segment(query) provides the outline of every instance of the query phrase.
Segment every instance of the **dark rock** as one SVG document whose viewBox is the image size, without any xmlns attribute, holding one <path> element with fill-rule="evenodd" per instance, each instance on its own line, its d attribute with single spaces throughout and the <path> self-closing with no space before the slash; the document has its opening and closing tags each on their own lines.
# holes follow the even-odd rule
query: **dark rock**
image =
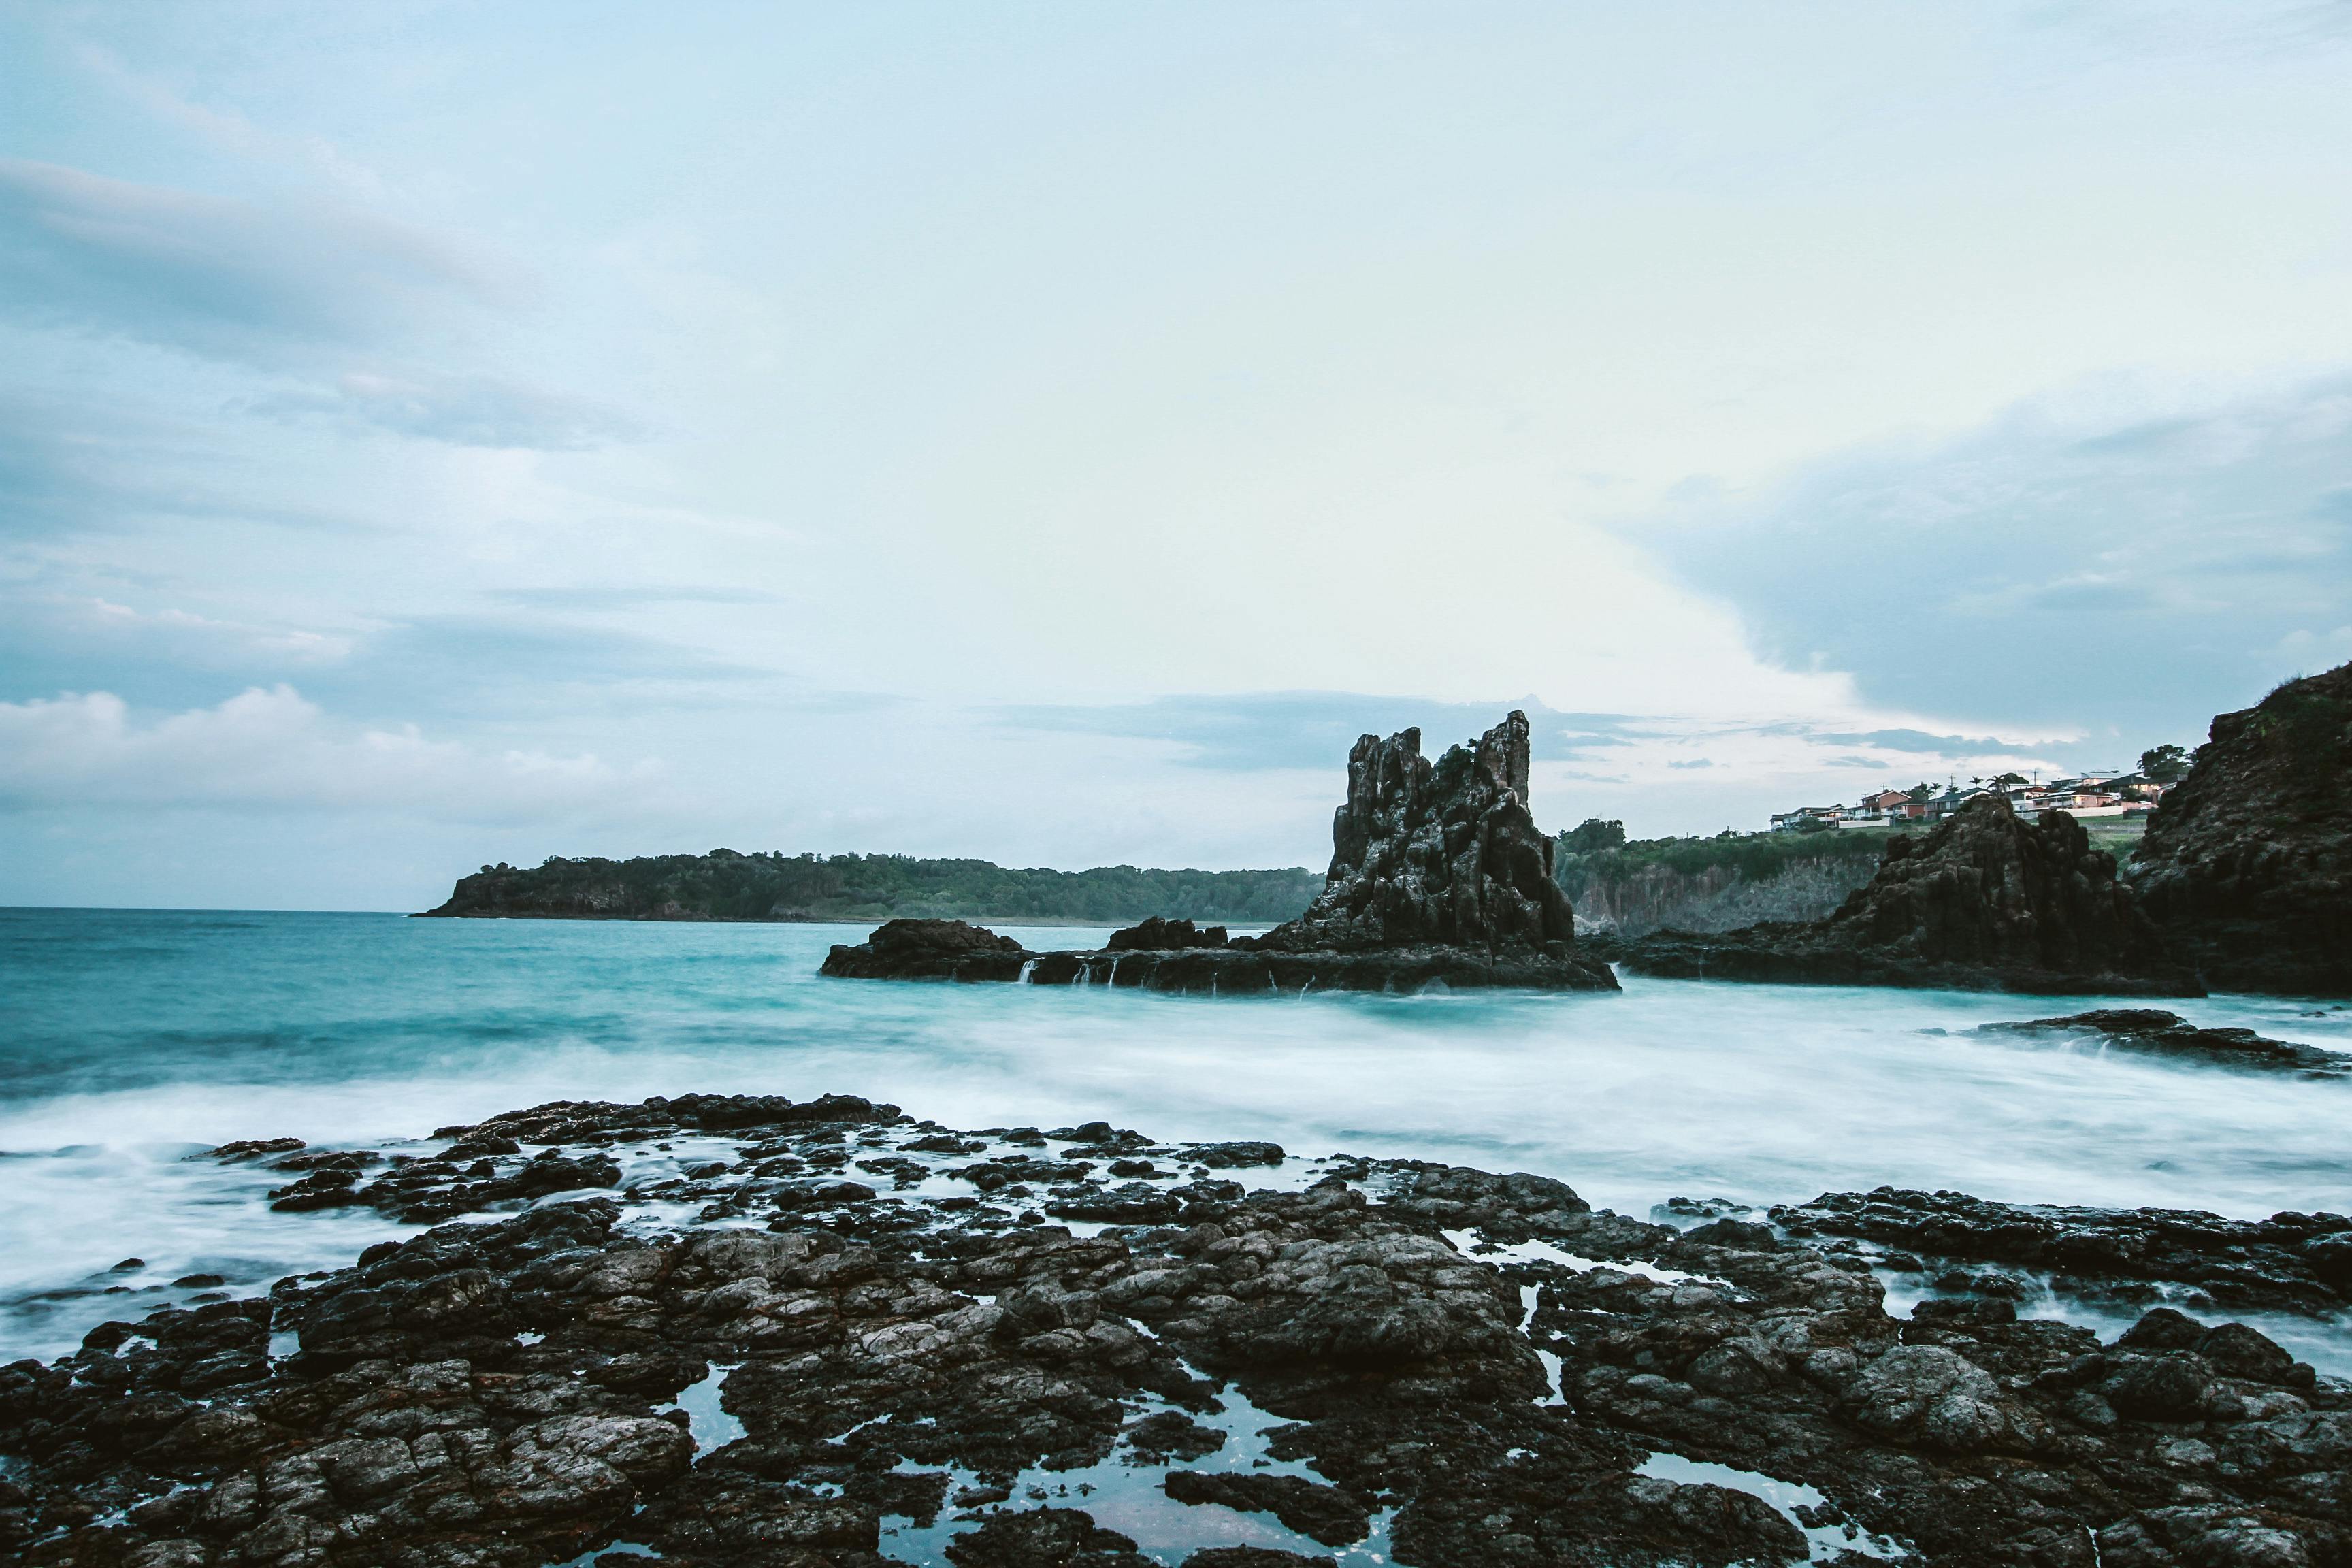
<svg viewBox="0 0 2352 1568">
<path fill-rule="evenodd" d="M 1192 1461 L 1224 1447 L 1227 1435 L 1214 1427 L 1203 1426 L 1178 1411 L 1162 1411 L 1129 1424 L 1125 1431 L 1131 1447 L 1139 1456 L 1160 1460 L 1171 1458 Z"/>
<path fill-rule="evenodd" d="M 1333 1568 L 1335 1559 L 1321 1556 L 1310 1557 L 1286 1552 L 1251 1546 L 1205 1548 L 1183 1559 L 1181 1568 Z"/>
<path fill-rule="evenodd" d="M 1173 1471 L 1163 1479 L 1162 1487 L 1169 1497 L 1189 1505 L 1217 1504 L 1241 1511 L 1272 1512 L 1286 1527 L 1328 1546 L 1346 1545 L 1363 1539 L 1369 1532 L 1368 1509 L 1333 1487 L 1289 1476 L 1244 1472 Z"/>
<path fill-rule="evenodd" d="M 1806 924 L 1766 923 L 1709 936 L 1668 931 L 1639 938 L 1588 937 L 1592 952 L 1645 973 L 1672 977 L 1804 984 L 1895 985 L 2057 994 L 2202 995 L 2204 986 L 2166 950 L 2163 938 L 2116 876 L 2113 857 L 2090 847 L 2084 829 L 2068 814 L 2052 810 L 2030 826 L 1998 795 L 1972 800 L 1927 833 L 1892 837 L 1877 874 L 1826 921 Z"/>
<path fill-rule="evenodd" d="M 1529 726 L 1525 713 L 1515 710 L 1471 748 L 1454 746 L 1433 765 L 1421 755 L 1420 730 L 1408 729 L 1385 740 L 1365 734 L 1350 752 L 1347 801 L 1334 814 L 1334 853 L 1324 889 L 1304 914 L 1256 940 L 1260 948 L 1294 952 L 1349 952 L 1423 946 L 1542 951 L 1574 942 L 1573 917 L 1567 899 L 1552 878 L 1552 843 L 1535 826 L 1528 808 L 1530 759 Z"/>
<path fill-rule="evenodd" d="M 1114 931 L 1105 943 L 1106 952 L 1149 951 L 1175 951 L 1192 949 L 1222 949 L 1228 943 L 1227 929 L 1220 924 L 1198 930 L 1192 920 L 1169 920 L 1154 916 L 1137 925 Z"/>
<path fill-rule="evenodd" d="M 1984 1025 L 1970 1032 L 1981 1035 L 2062 1036 L 2095 1039 L 2112 1048 L 2249 1069 L 2288 1071 L 2312 1077 L 2334 1077 L 2352 1072 L 2352 1058 L 2303 1044 L 2271 1039 L 2243 1027 L 2204 1028 L 2191 1025 L 2174 1013 L 2155 1009 L 2104 1009 L 2062 1017 Z"/>
<path fill-rule="evenodd" d="M 2198 965 L 2208 984 L 2222 989 L 2352 997 L 2352 663 L 2320 675 L 2284 682 L 2252 709 L 2217 716 L 2186 777 L 2164 796 L 2126 874 L 2148 913 Z"/>
<path fill-rule="evenodd" d="M 820 969 L 823 974 L 843 977 L 975 981 L 1016 979 L 1028 954 L 1015 941 L 958 920 L 900 919 L 884 923 L 861 945 L 835 944 Z"/>
<path fill-rule="evenodd" d="M 1151 1560 L 1137 1553 L 1133 1539 L 1097 1526 L 1089 1514 L 1080 1511 L 1049 1508 L 992 1517 L 977 1530 L 951 1538 L 945 1552 L 956 1568 L 1159 1568 Z"/>
<path fill-rule="evenodd" d="M 2149 1293 L 2133 1287 L 2158 1281 L 2192 1285 L 2214 1302 L 2242 1308 L 2329 1314 L 2352 1299 L 2352 1281 L 2322 1272 L 2331 1247 L 2352 1239 L 2352 1217 L 2284 1213 L 2259 1221 L 2241 1221 L 2200 1212 L 2004 1205 L 1949 1192 L 1930 1194 L 1883 1186 L 1866 1194 L 1827 1194 L 1801 1205 L 1776 1205 L 1771 1215 L 1791 1236 L 1853 1236 L 1938 1259 L 2023 1265 L 2063 1277 L 2076 1293 L 2127 1300 Z M 2147 1314 L 2133 1334 L 2171 1333 L 2181 1347 L 2191 1343 L 2202 1326 L 2171 1309 L 2160 1307 Z"/>
<path fill-rule="evenodd" d="M 235 1161 L 257 1158 L 264 1155 L 299 1152 L 308 1147 L 302 1139 L 289 1137 L 235 1142 L 220 1145 L 205 1152 L 205 1157 L 224 1161 Z"/>
<path fill-rule="evenodd" d="M 1143 1568 L 1132 1542 L 1062 1503 L 1087 1496 L 1075 1471 L 1114 1460 L 1181 1499 L 1260 1512 L 1328 1542 L 1361 1542 L 1379 1510 L 1399 1561 L 1428 1568 L 1790 1564 L 1808 1556 L 1796 1523 L 1750 1491 L 1639 1474 L 1660 1450 L 1820 1489 L 1802 1523 L 1875 1532 L 1937 1568 L 2090 1568 L 2094 1561 L 2174 1568 L 2235 1563 L 2343 1563 L 2352 1529 L 2352 1395 L 2250 1328 L 2159 1309 L 2116 1339 L 2014 1314 L 2000 1268 L 1932 1267 L 1969 1291 L 1895 1321 L 1860 1254 L 1808 1244 L 1839 1227 L 1909 1235 L 1927 1255 L 2095 1264 L 2176 1291 L 2267 1291 L 2273 1306 L 2330 1317 L 2342 1306 L 2306 1259 L 2352 1221 L 2022 1208 L 1884 1189 L 1775 1212 L 1779 1233 L 1692 1202 L 1693 1233 L 1593 1210 L 1557 1180 L 1415 1162 L 1346 1160 L 1306 1193 L 1201 1182 L 1171 1193 L 1176 1216 L 1085 1238 L 991 1205 L 951 1209 L 881 1195 L 754 1229 L 652 1226 L 635 1192 L 557 1203 L 371 1246 L 350 1268 L 279 1282 L 269 1296 L 101 1325 L 69 1357 L 0 1367 L 0 1556 L 38 1567 L 540 1568 L 625 1536 L 664 1561 L 742 1568 L 883 1568 L 886 1518 L 934 1529 L 953 1491 L 952 1563 Z M 918 1139 L 950 1135 L 862 1100 L 689 1096 L 634 1105 L 558 1101 L 447 1134 L 596 1147 L 721 1124 L 748 1144 L 740 1204 L 758 1206 L 829 1149 L 887 1165 Z M 1283 1424 L 1263 1433 L 1272 1467 L 1165 1472 L 1226 1447 L 1227 1384 Z M 741 1436 L 698 1458 L 672 1399 L 716 1368 Z M 1316 1559 L 1230 1546 L 1193 1554 L 1202 1568 L 1294 1568 Z M 1538 1237 L 1597 1268 L 1479 1249 Z M 988 1163 L 1075 1168 L 1048 1202 L 1101 1188 L 1083 1161 Z M 797 1150 L 797 1174 L 759 1176 Z"/>
<path fill-rule="evenodd" d="M 1284 1163 L 1286 1154 L 1281 1145 L 1267 1142 L 1233 1142 L 1185 1146 L 1181 1152 L 1183 1159 L 1215 1170 L 1257 1166 L 1278 1166 Z"/>
</svg>

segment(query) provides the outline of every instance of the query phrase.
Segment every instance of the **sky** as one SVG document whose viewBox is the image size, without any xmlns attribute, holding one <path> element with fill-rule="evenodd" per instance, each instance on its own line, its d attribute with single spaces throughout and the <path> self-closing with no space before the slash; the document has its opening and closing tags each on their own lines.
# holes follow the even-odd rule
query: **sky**
<svg viewBox="0 0 2352 1568">
<path fill-rule="evenodd" d="M 1419 723 L 1433 752 L 1524 707 L 1535 721 L 1537 820 L 1622 819 L 1637 837 L 1763 826 L 1769 813 L 1925 780 L 2117 766 L 2352 650 L 2352 13 L 2341 4 L 1175 5 L 0 5 L 0 904 L 421 909 L 478 863 L 730 848 L 971 855 L 1016 865 L 1322 866 L 1353 737 Z"/>
</svg>

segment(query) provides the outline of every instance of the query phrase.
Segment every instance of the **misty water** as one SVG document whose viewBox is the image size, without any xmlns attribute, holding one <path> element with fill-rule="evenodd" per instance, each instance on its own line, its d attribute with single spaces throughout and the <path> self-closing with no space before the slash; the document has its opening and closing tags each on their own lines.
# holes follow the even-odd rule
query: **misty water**
<svg viewBox="0 0 2352 1568">
<path fill-rule="evenodd" d="M 554 1099 L 633 1099 L 692 1091 L 863 1094 L 961 1128 L 1108 1120 L 1161 1139 L 1270 1138 L 1302 1154 L 1407 1155 L 1557 1176 L 1598 1205 L 1637 1215 L 1676 1194 L 1765 1204 L 1890 1183 L 2021 1202 L 2176 1206 L 2250 1217 L 2284 1209 L 2352 1211 L 2352 1086 L 2147 1060 L 2075 1047 L 1927 1033 L 2093 1006 L 2091 1000 L 1627 980 L 1622 994 L 1179 998 L 1097 988 L 827 982 L 814 973 L 828 943 L 862 937 L 864 927 L 417 921 L 382 915 L 22 910 L 0 911 L 0 1359 L 61 1353 L 94 1322 L 213 1290 L 256 1294 L 284 1273 L 338 1265 L 400 1227 L 365 1210 L 278 1215 L 263 1201 L 277 1174 L 187 1157 L 226 1140 L 294 1134 L 318 1145 L 422 1137 L 436 1127 Z M 2352 1051 L 2352 1012 L 2315 1003 L 2221 996 L 2168 1005 L 2195 1019 Z M 2352 1370 L 2352 1331 L 2305 1322 L 2279 1335 L 2333 1371 Z M 1033 946 L 1092 946 L 1104 931 L 1005 927 Z"/>
</svg>

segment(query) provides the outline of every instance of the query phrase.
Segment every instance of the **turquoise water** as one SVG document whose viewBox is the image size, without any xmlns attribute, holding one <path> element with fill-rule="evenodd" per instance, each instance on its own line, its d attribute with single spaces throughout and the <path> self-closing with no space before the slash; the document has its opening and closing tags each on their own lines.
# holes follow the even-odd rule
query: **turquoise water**
<svg viewBox="0 0 2352 1568">
<path fill-rule="evenodd" d="M 1102 1117 L 1161 1138 L 1268 1137 L 1299 1152 L 1408 1154 L 1555 1174 L 1597 1203 L 1637 1214 L 1676 1194 L 1771 1202 L 1880 1184 L 1958 1188 L 2011 1201 L 2164 1205 L 2255 1215 L 2284 1208 L 2352 1210 L 2352 1088 L 1920 1032 L 2087 1007 L 2087 1001 L 1630 981 L 1623 994 L 1197 999 L 1088 989 L 834 983 L 814 974 L 825 947 L 863 927 L 411 921 L 383 915 L 0 910 L 0 1360 L 68 1347 L 109 1303 L 86 1293 L 112 1279 L 136 1292 L 199 1272 L 252 1289 L 291 1269 L 331 1266 L 394 1227 L 370 1215 L 272 1215 L 259 1199 L 273 1177 L 184 1158 L 226 1139 L 293 1134 L 319 1142 L 420 1137 L 437 1126 L 552 1099 L 633 1099 L 692 1090 L 867 1094 L 954 1125 L 1054 1124 Z M 2352 1014 L 2309 1004 L 2218 997 L 2176 1006 L 2192 1017 L 2352 1051 Z M 1103 931 L 1005 929 L 1036 946 L 1090 946 Z"/>
</svg>

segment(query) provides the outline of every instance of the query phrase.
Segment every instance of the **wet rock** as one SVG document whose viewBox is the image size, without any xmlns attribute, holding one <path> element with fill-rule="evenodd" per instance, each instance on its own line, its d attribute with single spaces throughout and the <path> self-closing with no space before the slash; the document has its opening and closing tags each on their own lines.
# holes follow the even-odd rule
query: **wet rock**
<svg viewBox="0 0 2352 1568">
<path fill-rule="evenodd" d="M 1191 919 L 1171 920 L 1154 916 L 1147 919 L 1137 925 L 1117 931 L 1106 941 L 1105 952 L 1152 951 L 1164 952 L 1195 949 L 1222 949 L 1227 945 L 1228 932 L 1223 925 L 1197 928 Z"/>
<path fill-rule="evenodd" d="M 2205 988 L 2168 950 L 2163 937 L 2117 876 L 2114 858 L 2092 847 L 2079 822 L 2056 810 L 2028 825 L 2000 795 L 1972 799 L 1926 834 L 1892 837 L 1877 874 L 1827 920 L 1805 924 L 1769 922 L 1708 936 L 1666 930 L 1639 938 L 1588 938 L 1593 953 L 1643 973 L 1672 977 L 1801 984 L 1897 985 L 2059 994 L 2202 995 Z"/>
<path fill-rule="evenodd" d="M 1271 1512 L 1287 1528 L 1328 1546 L 1349 1545 L 1369 1534 L 1368 1510 L 1335 1488 L 1288 1476 L 1245 1472 L 1204 1472 L 1179 1470 L 1164 1477 L 1163 1489 L 1174 1500 L 1193 1505 L 1213 1502 L 1239 1511 Z"/>
<path fill-rule="evenodd" d="M 2051 1271 L 2079 1294 L 2128 1300 L 2149 1281 L 2191 1285 L 2213 1302 L 2231 1307 L 2330 1313 L 2352 1299 L 2352 1279 L 2328 1272 L 2336 1249 L 2352 1240 L 2352 1216 L 2281 1213 L 2263 1221 L 2239 1221 L 2198 1212 L 2002 1205 L 1956 1193 L 1927 1193 L 1884 1187 L 1864 1194 L 1828 1194 L 1801 1205 L 1775 1206 L 1771 1217 L 1792 1236 L 1849 1236 L 1900 1247 L 1930 1259 L 2002 1262 Z"/>
<path fill-rule="evenodd" d="M 1096 1526 L 1090 1515 L 1081 1511 L 1051 1508 L 992 1517 L 976 1530 L 950 1540 L 946 1553 L 956 1568 L 1159 1568 L 1137 1552 L 1132 1538 Z"/>
<path fill-rule="evenodd" d="M 1181 1568 L 1333 1568 L 1334 1559 L 1328 1557 L 1313 1557 L 1249 1545 L 1204 1549 L 1185 1558 Z"/>
<path fill-rule="evenodd" d="M 863 944 L 835 944 L 821 967 L 821 973 L 842 977 L 972 981 L 1016 979 L 1028 954 L 1017 942 L 959 920 L 901 919 L 889 921 L 876 930 Z"/>
<path fill-rule="evenodd" d="M 2208 984 L 2225 989 L 2333 996 L 2352 996 L 2352 663 L 2281 685 L 2252 709 L 2217 716 L 2185 779 L 2166 794 L 2126 875 L 2149 915 L 2199 967 Z"/>
<path fill-rule="evenodd" d="M 1226 1435 L 1218 1428 L 1202 1425 L 1179 1411 L 1162 1411 L 1131 1423 L 1124 1429 L 1132 1448 L 1139 1456 L 1163 1460 L 1171 1458 L 1192 1461 L 1225 1446 Z"/>
<path fill-rule="evenodd" d="M 2272 1039 L 2242 1027 L 2200 1028 L 2170 1012 L 2158 1009 L 2102 1009 L 2069 1016 L 1983 1025 L 1969 1032 L 1979 1035 L 2074 1037 L 2097 1041 L 2103 1047 L 2249 1069 L 2285 1071 L 2311 1077 L 2337 1077 L 2352 1071 L 2352 1058 L 2306 1045 Z"/>
<path fill-rule="evenodd" d="M 1286 1154 L 1281 1145 L 1267 1142 L 1232 1142 L 1185 1146 L 1181 1153 L 1186 1160 L 1213 1169 L 1226 1169 L 1256 1166 L 1278 1166 L 1284 1163 Z"/>
<path fill-rule="evenodd" d="M 990 1204 L 950 1209 L 888 1195 L 779 1213 L 771 1229 L 656 1226 L 625 1189 L 377 1244 L 345 1270 L 278 1283 L 268 1297 L 102 1324 L 71 1357 L 0 1368 L 0 1552 L 30 1563 L 539 1568 L 625 1534 L 667 1561 L 757 1568 L 881 1568 L 886 1518 L 929 1528 L 952 1505 L 951 1562 L 1137 1568 L 1144 1554 L 1079 1510 L 1076 1471 L 1105 1462 L 1156 1469 L 1170 1497 L 1243 1510 L 1333 1544 L 1360 1542 L 1381 1512 L 1397 1561 L 1429 1568 L 1799 1563 L 1807 1550 L 1794 1521 L 1749 1489 L 1642 1473 L 1660 1451 L 1819 1489 L 1803 1521 L 1894 1537 L 1919 1562 L 1959 1568 L 2091 1568 L 2093 1542 L 2108 1563 L 2342 1562 L 2352 1521 L 2352 1394 L 2251 1328 L 2159 1308 L 2110 1342 L 2059 1321 L 2021 1320 L 1991 1288 L 2015 1265 L 1941 1268 L 1969 1292 L 1895 1321 L 1861 1256 L 1811 1244 L 1833 1224 L 1934 1239 L 1927 1253 L 2080 1251 L 2090 1238 L 2167 1289 L 2257 1279 L 2352 1227 L 2327 1215 L 2226 1223 L 2210 1216 L 2006 1208 L 1952 1194 L 1831 1194 L 1766 1226 L 1695 1204 L 1689 1233 L 1594 1210 L 1557 1180 L 1423 1163 L 1338 1159 L 1307 1192 L 1248 1192 L 1228 1181 L 1175 1189 L 1176 1215 L 1084 1237 Z M 867 1103 L 687 1098 L 627 1106 L 562 1102 L 448 1134 L 602 1148 L 709 1123 L 740 1133 L 751 1166 L 830 1150 L 886 1164 L 922 1138 L 979 1142 Z M 741 1434 L 698 1457 L 677 1397 L 709 1376 Z M 1223 1415 L 1237 1394 L 1283 1422 L 1264 1434 L 1279 1471 L 1239 1462 Z M 1082 1160 L 989 1162 L 1078 1170 L 1046 1203 L 1103 1190 Z M 1193 1559 L 1226 1568 L 1316 1561 L 1223 1547 Z M 2341 1306 L 2309 1269 L 2291 1283 L 2315 1312 Z M 1065 1144 L 1115 1148 L 1082 1124 Z M 1232 1468 L 1184 1468 L 1212 1452 Z"/>
<path fill-rule="evenodd" d="M 300 1151 L 308 1146 L 302 1139 L 289 1137 L 241 1141 L 226 1143 L 206 1151 L 204 1157 L 223 1161 L 243 1161 L 272 1154 L 289 1153 Z"/>
</svg>

